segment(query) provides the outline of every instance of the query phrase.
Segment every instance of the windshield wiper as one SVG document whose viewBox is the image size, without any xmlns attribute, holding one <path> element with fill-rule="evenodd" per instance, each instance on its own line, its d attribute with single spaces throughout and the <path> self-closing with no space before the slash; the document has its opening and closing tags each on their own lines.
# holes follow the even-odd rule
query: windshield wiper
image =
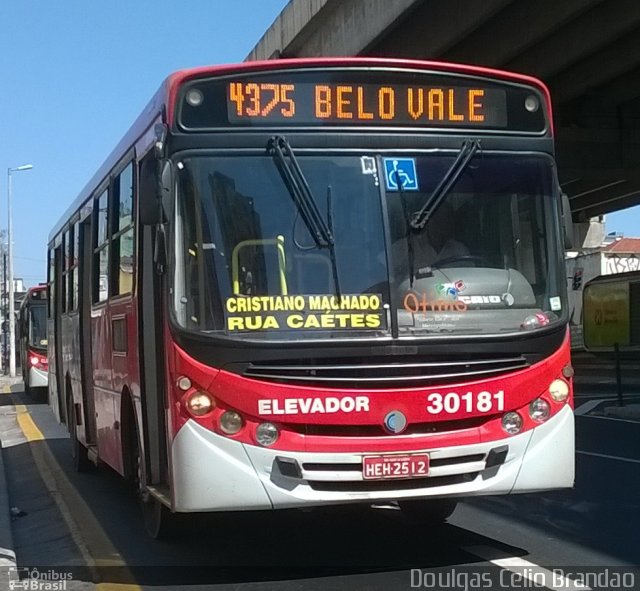
<svg viewBox="0 0 640 591">
<path fill-rule="evenodd" d="M 276 136 L 269 139 L 267 146 L 268 153 L 272 156 L 302 219 L 318 247 L 328 247 L 333 246 L 334 242 L 333 236 L 319 211 L 312 193 L 288 141 L 283 136 Z"/>
<path fill-rule="evenodd" d="M 308 229 L 318 248 L 328 248 L 330 256 L 336 296 L 340 295 L 333 231 L 331 186 L 327 187 L 327 211 L 328 223 L 325 222 L 318 208 L 313 194 L 288 141 L 282 136 L 274 136 L 267 142 L 267 151 L 273 158 L 277 168 L 303 221 Z"/>
<path fill-rule="evenodd" d="M 400 195 L 401 202 L 403 210 L 406 228 L 406 232 L 405 237 L 407 241 L 407 253 L 409 268 L 410 289 L 413 287 L 415 276 L 415 260 L 412 228 L 410 218 L 407 201 L 405 194 L 403 180 L 400 176 L 399 171 L 396 170 L 395 175 L 396 184 L 397 184 Z"/>
<path fill-rule="evenodd" d="M 433 192 L 427 199 L 421 209 L 413 213 L 409 222 L 411 227 L 415 230 L 422 230 L 432 215 L 446 195 L 451 189 L 476 153 L 481 149 L 480 140 L 465 140 L 462 144 L 461 148 L 455 160 L 451 166 L 447 171 Z"/>
</svg>

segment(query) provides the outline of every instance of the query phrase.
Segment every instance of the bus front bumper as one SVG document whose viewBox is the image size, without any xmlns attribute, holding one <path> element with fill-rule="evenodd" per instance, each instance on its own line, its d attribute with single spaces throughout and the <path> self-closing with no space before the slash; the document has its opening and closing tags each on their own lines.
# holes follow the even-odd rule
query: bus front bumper
<svg viewBox="0 0 640 591">
<path fill-rule="evenodd" d="M 33 388 L 48 387 L 48 372 L 32 367 L 29 370 L 29 387 Z"/>
<path fill-rule="evenodd" d="M 172 445 L 172 488 L 173 510 L 180 512 L 275 509 L 428 497 L 456 497 L 520 493 L 571 487 L 574 481 L 574 418 L 572 409 L 567 406 L 545 423 L 532 430 L 504 439 L 470 445 L 413 450 L 409 453 L 428 453 L 432 464 L 428 477 L 419 479 L 383 480 L 364 480 L 362 476 L 362 453 L 301 453 L 275 450 L 241 443 L 216 434 L 190 420 L 177 434 Z M 490 457 L 502 456 L 502 463 L 491 465 Z"/>
</svg>

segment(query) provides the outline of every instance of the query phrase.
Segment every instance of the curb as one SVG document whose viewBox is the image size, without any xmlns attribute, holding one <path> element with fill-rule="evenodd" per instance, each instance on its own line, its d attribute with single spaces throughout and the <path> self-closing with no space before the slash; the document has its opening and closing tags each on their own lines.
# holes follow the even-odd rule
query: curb
<svg viewBox="0 0 640 591">
<path fill-rule="evenodd" d="M 3 459 L 3 449 L 0 441 L 0 588 L 8 588 L 9 582 L 9 573 L 12 567 L 16 568 L 16 558 L 13 541 L 11 523 L 10 507 L 7 483 Z"/>
<path fill-rule="evenodd" d="M 16 558 L 12 533 L 10 506 L 9 496 L 3 456 L 4 450 L 1 439 L 2 434 L 0 431 L 0 588 L 5 589 L 9 589 L 10 573 L 16 566 Z M 13 378 L 5 378 L 3 375 L 0 379 L 0 388 L 6 385 L 10 386 L 18 382 Z"/>
</svg>

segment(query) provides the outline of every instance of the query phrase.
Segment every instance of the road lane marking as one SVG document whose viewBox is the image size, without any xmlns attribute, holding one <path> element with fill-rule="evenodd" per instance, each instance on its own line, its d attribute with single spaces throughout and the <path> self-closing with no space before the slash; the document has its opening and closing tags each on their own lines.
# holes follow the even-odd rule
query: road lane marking
<svg viewBox="0 0 640 591">
<path fill-rule="evenodd" d="M 128 566 L 113 546 L 84 500 L 77 491 L 60 468 L 54 473 L 50 466 L 57 466 L 57 461 L 48 447 L 33 446 L 31 449 L 34 462 L 42 480 L 54 501 L 85 563 L 93 573 L 93 579 L 100 580 L 99 568 L 104 566 L 111 567 L 120 567 L 128 570 Z M 45 438 L 32 419 L 25 405 L 15 404 L 17 422 L 25 437 L 30 442 L 45 440 Z M 73 514 L 83 513 L 82 521 L 87 529 L 101 534 L 100 547 L 110 550 L 104 554 L 111 554 L 110 558 L 102 558 L 94 559 Z M 95 588 L 99 591 L 141 591 L 141 587 L 136 584 L 125 584 L 104 582 L 96 584 Z M 65 500 L 65 496 L 73 496 L 70 505 L 74 507 L 73 513 Z M 55 479 L 58 473 L 60 480 Z M 129 572 L 132 580 L 133 575 Z"/>
<path fill-rule="evenodd" d="M 533 585 L 529 585 L 523 582 L 522 587 L 538 587 L 542 579 L 544 582 L 544 586 L 550 589 L 563 589 L 572 590 L 591 591 L 591 588 L 579 582 L 564 576 L 557 571 L 551 571 L 534 563 L 528 561 L 518 557 L 514 557 L 495 548 L 488 546 L 475 546 L 471 547 L 463 547 L 464 550 L 485 560 L 503 569 L 505 569 L 530 581 Z"/>
<path fill-rule="evenodd" d="M 595 415 L 584 415 L 583 418 L 593 419 L 597 419 L 611 421 L 629 423 L 637 423 L 640 421 L 636 420 L 627 419 L 623 419 L 616 417 L 605 416 Z"/>
<path fill-rule="evenodd" d="M 580 416 L 584 415 L 589 412 L 594 408 L 605 402 L 610 402 L 614 399 L 595 399 L 582 404 L 576 408 L 575 407 L 574 414 Z"/>
<path fill-rule="evenodd" d="M 21 429 L 28 442 L 45 440 L 45 438 L 31 417 L 30 413 L 26 406 L 21 404 L 15 404 L 16 414 L 16 418 Z"/>
<path fill-rule="evenodd" d="M 640 460 L 636 459 L 629 458 L 597 453 L 592 452 L 588 452 L 576 450 L 576 454 L 591 456 L 600 458 L 607 459 L 615 460 L 625 462 L 640 464 Z"/>
<path fill-rule="evenodd" d="M 69 530 L 71 536 L 79 550 L 85 563 L 93 573 L 93 579 L 100 580 L 100 567 L 120 567 L 127 568 L 127 565 L 113 546 L 89 507 L 60 468 L 54 473 L 51 467 L 57 465 L 57 461 L 50 451 L 48 447 L 32 447 L 32 454 L 39 473 Z M 110 558 L 102 559 L 93 557 L 74 515 L 78 516 L 81 511 L 83 517 L 79 521 L 84 524 L 83 529 L 99 533 L 99 545 L 104 548 L 106 546 L 109 550 L 104 554 L 111 554 Z M 112 589 L 120 591 L 141 591 L 141 587 L 135 584 L 115 586 L 110 583 L 100 583 L 101 587 L 96 587 L 102 591 L 108 591 Z M 72 495 L 70 504 L 64 499 Z M 74 507 L 74 512 L 70 510 L 69 505 Z M 55 477 L 59 474 L 59 480 Z"/>
</svg>

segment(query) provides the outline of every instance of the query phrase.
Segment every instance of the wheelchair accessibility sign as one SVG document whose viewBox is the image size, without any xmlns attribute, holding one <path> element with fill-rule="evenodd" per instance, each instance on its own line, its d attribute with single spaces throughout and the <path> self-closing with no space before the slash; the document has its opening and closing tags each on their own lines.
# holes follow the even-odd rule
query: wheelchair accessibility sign
<svg viewBox="0 0 640 591">
<path fill-rule="evenodd" d="M 389 191 L 399 191 L 400 187 L 404 191 L 419 191 L 417 175 L 416 162 L 414 158 L 384 158 L 384 163 L 386 183 L 386 189 Z"/>
</svg>

